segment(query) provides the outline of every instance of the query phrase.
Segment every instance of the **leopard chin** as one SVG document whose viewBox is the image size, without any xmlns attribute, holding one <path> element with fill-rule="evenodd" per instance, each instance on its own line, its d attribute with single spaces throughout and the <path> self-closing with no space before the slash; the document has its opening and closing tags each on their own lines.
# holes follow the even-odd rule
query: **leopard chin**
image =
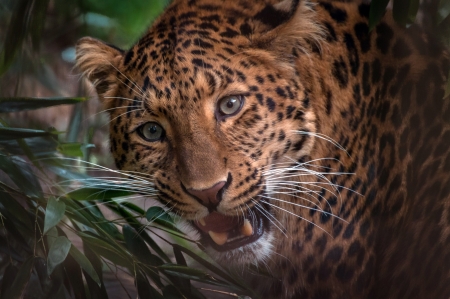
<svg viewBox="0 0 450 299">
<path fill-rule="evenodd" d="M 264 224 L 264 230 L 255 237 L 251 238 L 247 241 L 240 244 L 234 243 L 232 242 L 221 245 L 215 244 L 213 240 L 208 236 L 200 232 L 192 222 L 187 220 L 181 220 L 177 223 L 179 228 L 194 241 L 198 242 L 212 259 L 219 263 L 228 267 L 245 267 L 251 265 L 265 264 L 272 254 L 274 247 L 274 233 L 270 225 Z"/>
</svg>

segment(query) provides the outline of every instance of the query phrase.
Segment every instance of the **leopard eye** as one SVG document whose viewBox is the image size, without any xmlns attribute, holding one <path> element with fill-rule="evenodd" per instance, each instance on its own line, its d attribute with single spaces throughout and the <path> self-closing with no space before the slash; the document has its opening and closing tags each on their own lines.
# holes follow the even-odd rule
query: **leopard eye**
<svg viewBox="0 0 450 299">
<path fill-rule="evenodd" d="M 162 139 L 164 135 L 164 131 L 162 127 L 158 124 L 154 122 L 148 122 L 138 128 L 138 132 L 141 137 L 146 140 L 152 142 L 154 142 Z"/>
<path fill-rule="evenodd" d="M 244 100 L 243 96 L 239 95 L 234 95 L 232 96 L 227 96 L 219 100 L 218 105 L 219 113 L 223 116 L 231 116 L 236 114 L 239 112 L 243 105 Z"/>
</svg>

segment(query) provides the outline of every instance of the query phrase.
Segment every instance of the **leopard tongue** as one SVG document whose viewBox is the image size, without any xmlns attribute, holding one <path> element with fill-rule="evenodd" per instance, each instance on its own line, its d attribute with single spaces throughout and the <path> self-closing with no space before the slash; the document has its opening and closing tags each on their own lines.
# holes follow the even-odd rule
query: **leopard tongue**
<svg viewBox="0 0 450 299">
<path fill-rule="evenodd" d="M 218 245 L 222 245 L 226 243 L 228 239 L 230 231 L 240 226 L 240 233 L 247 237 L 253 235 L 253 228 L 248 219 L 244 219 L 237 217 L 227 216 L 216 212 L 212 212 L 207 216 L 199 220 L 194 222 L 197 227 L 201 230 L 209 234 L 212 240 Z"/>
<path fill-rule="evenodd" d="M 242 218 L 238 217 L 228 216 L 221 214 L 217 212 L 212 212 L 207 216 L 199 220 L 194 222 L 199 229 L 207 233 L 211 231 L 218 233 L 222 233 L 230 231 L 242 223 Z"/>
</svg>

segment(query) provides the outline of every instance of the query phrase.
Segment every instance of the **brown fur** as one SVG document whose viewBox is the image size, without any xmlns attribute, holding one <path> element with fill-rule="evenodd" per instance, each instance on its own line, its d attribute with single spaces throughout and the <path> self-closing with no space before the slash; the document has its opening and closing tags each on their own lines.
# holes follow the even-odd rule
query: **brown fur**
<svg viewBox="0 0 450 299">
<path fill-rule="evenodd" d="M 77 65 L 96 86 L 109 107 L 118 107 L 111 111 L 111 148 L 119 168 L 151 175 L 161 201 L 188 221 L 208 216 L 209 210 L 188 193 L 186 189 L 206 190 L 221 180 L 228 183 L 217 211 L 226 215 L 238 215 L 249 209 L 264 209 L 267 217 L 264 237 L 239 251 L 219 252 L 209 248 L 209 253 L 221 262 L 245 267 L 250 262 L 266 268 L 275 276 L 262 292 L 264 298 L 427 298 L 448 299 L 450 295 L 450 206 L 450 155 L 448 143 L 450 136 L 450 104 L 442 98 L 449 67 L 448 55 L 439 42 L 416 26 L 404 30 L 395 24 L 389 12 L 372 32 L 368 31 L 368 4 L 321 2 L 312 4 L 293 1 L 235 1 L 175 0 L 135 46 L 124 54 L 93 39 L 81 39 L 77 46 Z M 245 95 L 245 103 L 238 114 L 224 119 L 217 118 L 217 102 L 227 95 Z M 165 135 L 162 140 L 150 142 L 143 140 L 136 131 L 145 122 L 156 122 L 164 128 Z M 289 167 L 286 172 L 276 175 L 274 171 Z"/>
</svg>

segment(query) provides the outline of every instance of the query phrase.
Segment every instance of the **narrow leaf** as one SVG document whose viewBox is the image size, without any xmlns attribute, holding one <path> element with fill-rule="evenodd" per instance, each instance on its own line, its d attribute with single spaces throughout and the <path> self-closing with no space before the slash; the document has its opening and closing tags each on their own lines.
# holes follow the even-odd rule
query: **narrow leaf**
<svg viewBox="0 0 450 299">
<path fill-rule="evenodd" d="M 27 33 L 29 21 L 28 23 L 30 12 L 34 1 L 17 0 L 13 12 L 10 23 L 6 31 L 6 35 L 5 40 L 3 44 L 4 48 L 0 56 L 0 76 L 7 70 L 14 60 L 15 56 L 25 39 Z"/>
<path fill-rule="evenodd" d="M 34 257 L 30 257 L 23 263 L 13 282 L 11 286 L 5 294 L 3 294 L 2 299 L 20 299 L 25 288 L 30 278 L 31 273 L 34 263 Z"/>
<path fill-rule="evenodd" d="M 59 236 L 52 244 L 52 245 L 49 250 L 48 257 L 47 271 L 48 275 L 52 275 L 51 274 L 55 268 L 57 266 L 63 262 L 67 256 L 71 247 L 71 243 L 66 237 L 62 236 Z"/>
<path fill-rule="evenodd" d="M 16 128 L 12 128 L 0 127 L 0 140 L 2 141 L 7 140 L 11 140 L 24 138 L 39 137 L 43 137 L 54 136 L 57 134 L 54 132 L 49 132 L 41 130 L 28 129 Z"/>
<path fill-rule="evenodd" d="M 85 272 L 86 273 L 101 287 L 101 283 L 100 278 L 89 260 L 85 255 L 74 246 L 72 245 L 69 252 L 70 254 Z"/>
<path fill-rule="evenodd" d="M 378 23 L 380 22 L 384 15 L 386 10 L 386 8 L 389 2 L 389 0 L 373 0 L 370 5 L 369 18 L 369 30 L 373 30 Z"/>
<path fill-rule="evenodd" d="M 52 197 L 48 200 L 46 210 L 44 224 L 44 229 L 43 233 L 46 234 L 48 230 L 52 228 L 58 224 L 59 222 L 64 216 L 66 206 L 65 206 L 64 202 L 60 201 L 58 201 Z"/>
<path fill-rule="evenodd" d="M 86 101 L 88 99 L 84 97 L 76 97 L 42 98 L 32 98 L 20 97 L 14 98 L 0 98 L 0 113 L 5 113 L 21 111 L 31 110 L 43 108 L 60 105 L 73 104 Z"/>
<path fill-rule="evenodd" d="M 447 18 L 450 14 L 450 0 L 441 0 L 439 3 L 439 5 L 437 13 L 437 24 L 439 24 Z"/>
<path fill-rule="evenodd" d="M 82 148 L 83 144 L 79 143 L 63 143 L 65 144 L 60 144 L 57 149 L 58 149 L 59 152 L 64 155 L 74 157 L 83 157 L 83 153 Z"/>
<path fill-rule="evenodd" d="M 129 196 L 134 194 L 128 191 L 122 190 L 118 186 L 116 190 L 112 189 L 92 188 L 84 188 L 77 190 L 71 192 L 66 195 L 75 200 L 98 200 L 96 199 L 102 200 L 120 197 Z"/>
<path fill-rule="evenodd" d="M 156 290 L 151 286 L 147 279 L 145 275 L 139 271 L 136 272 L 136 277 L 135 281 L 139 297 L 140 298 L 148 298 L 163 299 L 164 297 Z"/>
<path fill-rule="evenodd" d="M 154 222 L 160 225 L 167 227 L 176 231 L 179 231 L 174 224 L 174 222 L 172 218 L 165 210 L 160 207 L 155 206 L 149 208 L 146 213 L 146 218 L 150 223 Z"/>
<path fill-rule="evenodd" d="M 28 196 L 38 198 L 42 196 L 42 190 L 39 182 L 33 171 L 28 163 L 22 159 L 15 157 L 0 156 L 0 169 L 4 171 L 8 175 L 21 191 L 22 191 Z"/>
</svg>

